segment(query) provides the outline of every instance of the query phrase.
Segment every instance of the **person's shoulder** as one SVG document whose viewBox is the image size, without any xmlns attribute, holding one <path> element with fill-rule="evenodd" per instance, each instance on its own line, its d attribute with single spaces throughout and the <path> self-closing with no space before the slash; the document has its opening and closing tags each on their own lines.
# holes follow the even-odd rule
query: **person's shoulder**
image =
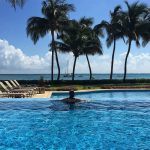
<svg viewBox="0 0 150 150">
<path fill-rule="evenodd" d="M 81 102 L 81 100 L 80 99 L 72 98 L 66 98 L 61 101 L 69 103 L 74 103 Z"/>
</svg>

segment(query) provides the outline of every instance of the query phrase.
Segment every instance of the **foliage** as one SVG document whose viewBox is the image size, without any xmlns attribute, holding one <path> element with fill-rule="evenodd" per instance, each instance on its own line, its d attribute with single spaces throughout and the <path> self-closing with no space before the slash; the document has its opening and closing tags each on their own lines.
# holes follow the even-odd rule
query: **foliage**
<svg viewBox="0 0 150 150">
<path fill-rule="evenodd" d="M 27 0 L 7 0 L 12 6 L 13 7 L 16 9 L 16 6 L 18 6 L 22 8 L 24 5 L 26 1 Z"/>
</svg>

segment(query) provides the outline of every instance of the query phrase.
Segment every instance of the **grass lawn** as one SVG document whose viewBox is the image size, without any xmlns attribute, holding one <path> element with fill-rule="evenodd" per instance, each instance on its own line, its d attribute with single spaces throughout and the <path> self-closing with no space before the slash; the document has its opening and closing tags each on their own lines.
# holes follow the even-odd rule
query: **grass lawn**
<svg viewBox="0 0 150 150">
<path fill-rule="evenodd" d="M 60 84 L 52 85 L 50 88 L 49 86 L 49 90 L 54 91 L 67 91 L 71 89 L 76 90 L 86 90 L 101 89 L 150 89 L 150 84 L 142 83 L 144 84 L 139 83 L 141 84 L 132 84 L 134 83 L 130 84 L 129 83 L 127 84 L 88 84 L 90 85 L 86 84 L 88 85 L 77 84 L 73 85 Z"/>
</svg>

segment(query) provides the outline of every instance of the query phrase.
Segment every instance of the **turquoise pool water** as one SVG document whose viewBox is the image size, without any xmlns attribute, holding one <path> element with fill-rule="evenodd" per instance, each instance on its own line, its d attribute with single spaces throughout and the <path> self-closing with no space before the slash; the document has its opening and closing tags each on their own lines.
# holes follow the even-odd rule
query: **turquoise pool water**
<svg viewBox="0 0 150 150">
<path fill-rule="evenodd" d="M 131 90 L 125 90 L 121 91 L 119 90 L 109 91 L 105 90 L 107 91 L 103 91 L 87 92 L 78 92 L 76 93 L 76 97 L 84 100 L 95 101 L 122 101 L 120 102 L 125 101 L 130 101 L 140 102 L 149 101 L 150 103 L 150 92 L 148 89 L 147 91 L 143 90 L 142 91 L 136 90 L 138 91 L 134 90 L 135 91 Z M 68 96 L 68 93 L 53 93 L 52 95 L 52 99 L 55 100 L 62 100 L 60 99 L 64 98 Z"/>
<path fill-rule="evenodd" d="M 48 99 L 22 99 L 18 100 L 14 99 L 0 99 L 0 149 L 15 149 L 19 150 L 30 149 L 28 150 L 37 149 L 45 150 L 49 149 L 74 150 L 82 149 L 97 150 L 102 149 L 106 150 L 113 149 L 119 150 L 150 149 L 150 92 L 102 92 L 77 94 L 77 97 L 90 100 L 85 103 L 80 103 L 72 107 L 59 101 L 60 97 L 66 97 L 66 95 L 52 95 L 52 102 Z"/>
</svg>

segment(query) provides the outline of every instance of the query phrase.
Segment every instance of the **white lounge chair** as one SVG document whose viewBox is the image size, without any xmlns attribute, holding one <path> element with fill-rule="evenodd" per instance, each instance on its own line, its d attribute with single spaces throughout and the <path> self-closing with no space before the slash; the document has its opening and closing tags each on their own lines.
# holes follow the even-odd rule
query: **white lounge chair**
<svg viewBox="0 0 150 150">
<path fill-rule="evenodd" d="M 7 97 L 20 98 L 28 97 L 33 96 L 30 94 L 32 93 L 19 91 L 15 90 L 17 91 L 9 90 L 1 81 L 0 84 L 1 88 L 2 87 L 5 92 L 0 94 L 5 97 L 6 96 Z"/>
<path fill-rule="evenodd" d="M 39 88 L 41 87 L 37 87 L 25 86 L 21 86 L 17 80 L 12 80 L 14 81 L 10 80 L 19 88 L 23 88 L 30 89 L 35 89 L 33 90 L 37 93 L 39 93 Z"/>
<path fill-rule="evenodd" d="M 13 88 L 18 88 L 18 84 L 17 86 L 16 83 L 12 80 L 10 80 L 10 83 L 15 87 Z"/>
<path fill-rule="evenodd" d="M 5 97 L 10 98 L 22 98 L 29 97 L 27 94 L 23 93 L 15 93 L 1 92 L 0 90 L 0 98 L 7 98 Z"/>
<path fill-rule="evenodd" d="M 0 91 L 0 98 L 2 98 L 6 96 L 8 94 L 6 93 L 2 93 L 4 92 Z"/>
<path fill-rule="evenodd" d="M 11 91 L 16 92 L 16 91 L 19 92 L 28 92 L 32 95 L 36 94 L 35 93 L 33 89 L 24 88 L 20 88 L 18 89 L 13 87 L 9 82 L 10 81 L 5 81 L 5 82 Z"/>
</svg>

